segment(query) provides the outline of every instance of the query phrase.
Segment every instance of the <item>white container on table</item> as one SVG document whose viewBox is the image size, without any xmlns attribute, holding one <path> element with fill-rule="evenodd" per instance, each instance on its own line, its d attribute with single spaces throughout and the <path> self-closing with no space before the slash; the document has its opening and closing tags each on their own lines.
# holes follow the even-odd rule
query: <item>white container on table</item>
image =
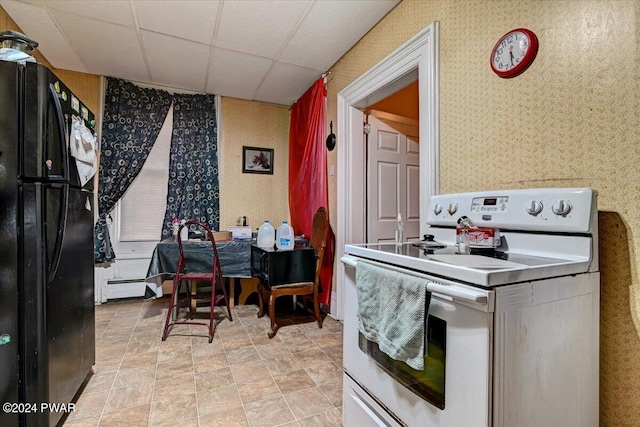
<svg viewBox="0 0 640 427">
<path fill-rule="evenodd" d="M 257 246 L 261 248 L 268 248 L 273 249 L 275 242 L 275 231 L 274 227 L 270 224 L 269 220 L 265 220 L 265 222 L 259 227 L 257 239 Z"/>
<path fill-rule="evenodd" d="M 180 237 L 181 241 L 188 241 L 188 237 L 189 227 L 184 225 L 186 222 L 186 220 L 182 220 L 181 223 L 182 229 L 181 227 L 180 233 Z"/>
<path fill-rule="evenodd" d="M 295 243 L 295 238 L 293 229 L 286 220 L 277 228 L 276 239 L 276 245 L 277 249 L 282 250 L 293 250 Z"/>
</svg>

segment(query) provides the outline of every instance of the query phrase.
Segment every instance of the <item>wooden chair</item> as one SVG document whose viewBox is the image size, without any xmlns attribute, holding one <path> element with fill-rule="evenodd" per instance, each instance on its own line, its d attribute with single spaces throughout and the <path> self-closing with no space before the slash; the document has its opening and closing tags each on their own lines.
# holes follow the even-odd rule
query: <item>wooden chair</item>
<svg viewBox="0 0 640 427">
<path fill-rule="evenodd" d="M 232 321 L 229 301 L 222 277 L 218 254 L 213 233 L 207 225 L 196 221 L 188 221 L 180 227 L 177 238 L 179 257 L 174 278 L 172 292 L 163 332 L 162 341 L 166 340 L 170 327 L 177 324 L 199 325 L 208 326 L 209 330 L 209 343 L 213 341 L 214 325 L 214 307 L 222 302 L 226 305 L 228 319 Z M 213 257 L 211 271 L 205 272 L 197 272 L 189 271 L 189 259 L 185 254 L 180 234 L 182 227 L 188 227 L 192 225 L 201 228 L 207 235 L 212 245 Z M 193 321 L 198 300 L 204 300 L 210 303 L 209 323 Z M 212 288 L 210 297 L 202 298 L 198 291 L 199 282 L 203 282 Z M 184 306 L 188 306 L 186 319 L 179 321 L 178 308 Z M 181 299 L 179 298 L 180 286 L 183 282 L 186 286 L 186 296 Z M 172 321 L 174 307 L 176 310 L 175 317 Z M 188 289 L 190 281 L 192 288 Z"/>
<path fill-rule="evenodd" d="M 264 314 L 264 306 L 268 300 L 269 315 L 271 324 L 268 335 L 270 339 L 276 335 L 277 329 L 275 317 L 275 301 L 278 296 L 287 295 L 303 296 L 304 299 L 313 297 L 313 307 L 318 327 L 322 328 L 323 319 L 321 315 L 318 297 L 319 293 L 320 279 L 320 273 L 330 225 L 329 224 L 328 213 L 324 207 L 320 207 L 313 216 L 313 225 L 310 246 L 315 249 L 316 255 L 315 280 L 312 282 L 304 282 L 270 286 L 262 284 L 259 288 L 260 316 Z"/>
</svg>

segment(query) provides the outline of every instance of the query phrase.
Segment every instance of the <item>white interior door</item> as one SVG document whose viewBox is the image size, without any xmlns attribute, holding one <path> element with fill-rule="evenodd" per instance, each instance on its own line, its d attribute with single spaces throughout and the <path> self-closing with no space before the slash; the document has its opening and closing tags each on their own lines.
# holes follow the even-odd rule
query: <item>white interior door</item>
<svg viewBox="0 0 640 427">
<path fill-rule="evenodd" d="M 367 220 L 367 242 L 393 242 L 395 238 L 395 232 L 398 214 L 401 214 L 404 224 L 404 240 L 419 240 L 420 226 L 419 157 L 419 137 L 403 134 L 372 116 L 368 116 L 371 127 L 367 143 L 367 195 L 368 199 Z"/>
</svg>

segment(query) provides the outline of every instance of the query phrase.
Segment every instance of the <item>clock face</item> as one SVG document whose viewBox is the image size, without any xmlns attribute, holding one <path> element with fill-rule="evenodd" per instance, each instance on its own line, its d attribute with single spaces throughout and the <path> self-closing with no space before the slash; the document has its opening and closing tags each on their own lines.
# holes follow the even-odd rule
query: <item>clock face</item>
<svg viewBox="0 0 640 427">
<path fill-rule="evenodd" d="M 538 44 L 537 38 L 533 32 L 525 29 L 517 29 L 509 32 L 503 36 L 493 48 L 490 60 L 493 71 L 498 75 L 505 78 L 514 77 L 524 71 L 532 62 L 537 52 Z"/>
</svg>

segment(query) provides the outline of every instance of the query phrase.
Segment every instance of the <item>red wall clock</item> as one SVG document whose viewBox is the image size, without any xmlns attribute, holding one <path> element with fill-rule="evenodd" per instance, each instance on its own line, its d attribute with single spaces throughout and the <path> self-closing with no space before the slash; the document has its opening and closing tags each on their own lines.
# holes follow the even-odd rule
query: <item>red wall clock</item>
<svg viewBox="0 0 640 427">
<path fill-rule="evenodd" d="M 528 68 L 536 56 L 538 48 L 538 40 L 536 36 L 532 31 L 522 28 L 518 28 L 508 32 L 496 43 L 491 52 L 490 63 L 492 70 L 499 76 L 505 78 L 511 78 L 520 74 Z"/>
</svg>

